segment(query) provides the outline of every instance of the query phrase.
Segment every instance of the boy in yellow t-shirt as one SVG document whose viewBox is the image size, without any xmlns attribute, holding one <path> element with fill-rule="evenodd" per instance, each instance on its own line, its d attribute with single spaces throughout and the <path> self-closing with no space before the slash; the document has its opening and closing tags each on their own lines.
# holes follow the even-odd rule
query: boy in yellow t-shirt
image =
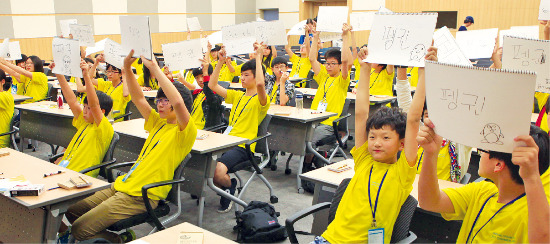
<svg viewBox="0 0 550 244">
<path fill-rule="evenodd" d="M 190 151 L 196 138 L 197 131 L 188 111 L 192 105 L 192 98 L 189 90 L 179 83 L 172 83 L 164 74 L 156 62 L 141 57 L 144 63 L 159 80 L 160 88 L 156 100 L 158 113 L 148 103 L 134 75 L 130 72 L 125 72 L 125 78 L 128 82 L 130 92 L 134 98 L 133 101 L 145 120 L 144 128 L 150 133 L 138 158 L 127 174 L 118 177 L 111 188 L 100 191 L 70 207 L 65 215 L 72 224 L 72 233 L 77 240 L 81 241 L 101 237 L 111 242 L 121 243 L 121 238 L 116 234 L 105 229 L 117 221 L 146 211 L 142 196 L 141 190 L 144 185 L 173 179 L 173 175 L 175 170 Z M 172 186 L 168 185 L 149 189 L 148 194 L 152 208 L 156 208 L 159 200 L 166 198 Z M 134 59 L 132 50 L 124 61 L 124 69 L 129 70 Z"/>
<path fill-rule="evenodd" d="M 0 134 L 6 133 L 11 130 L 10 123 L 13 117 L 14 113 L 14 99 L 11 93 L 11 82 L 8 81 L 5 72 L 2 70 L 0 70 L 0 88 L 2 88 L 2 92 L 0 92 Z M 0 148 L 9 147 L 10 143 L 10 135 L 0 136 Z"/>
<path fill-rule="evenodd" d="M 215 68 L 211 79 L 208 85 L 215 93 L 225 98 L 225 102 L 233 105 L 230 113 L 228 126 L 224 134 L 227 134 L 243 138 L 252 139 L 256 137 L 258 132 L 258 127 L 263 120 L 269 108 L 268 96 L 265 90 L 265 84 L 264 79 L 265 69 L 262 64 L 263 45 L 255 43 L 256 55 L 256 59 L 246 62 L 242 67 L 241 83 L 246 92 L 234 90 L 228 90 L 218 85 L 218 79 L 222 65 L 226 59 L 226 52 L 223 47 L 218 54 L 218 62 Z M 243 161 L 248 160 L 248 155 L 243 144 L 224 153 L 218 160 L 214 177 L 214 183 L 230 194 L 234 196 L 237 183 L 236 179 L 231 179 L 227 173 L 230 168 Z M 222 196 L 220 202 L 220 206 L 217 212 L 224 213 L 230 211 L 232 206 L 232 201 Z M 253 151 L 256 145 L 252 145 Z"/>
<path fill-rule="evenodd" d="M 418 141 L 425 150 L 424 166 L 419 179 L 419 203 L 422 208 L 429 211 L 441 213 L 446 220 L 462 220 L 462 226 L 456 243 L 550 243 L 550 208 L 541 177 L 547 183 L 548 175 L 542 176 L 544 171 L 548 172 L 549 156 L 549 138 L 547 133 L 531 124 L 530 135 L 517 136 L 514 141 L 521 142 L 527 146 L 517 146 L 512 153 L 507 153 L 478 149 L 481 153 L 479 169 L 479 175 L 491 180 L 474 183 L 458 188 L 440 190 L 436 179 L 437 153 L 441 139 L 434 131 L 435 126 L 428 118 L 418 135 Z"/>
<path fill-rule="evenodd" d="M 63 167 L 76 171 L 81 171 L 85 169 L 101 163 L 113 137 L 114 131 L 112 126 L 106 117 L 112 108 L 113 104 L 112 99 L 107 95 L 100 91 L 96 92 L 93 86 L 86 86 L 88 96 L 84 100 L 82 108 L 64 76 L 56 73 L 59 83 L 68 105 L 69 105 L 74 116 L 72 124 L 77 130 L 65 151 L 63 157 L 58 159 L 55 163 Z M 80 66 L 83 72 L 84 79 L 88 82 L 90 78 L 88 73 L 89 67 L 83 60 Z M 99 170 L 87 172 L 89 176 L 97 177 Z"/>
<path fill-rule="evenodd" d="M 31 103 L 43 99 L 47 96 L 48 88 L 48 80 L 44 72 L 43 65 L 43 61 L 39 57 L 35 56 L 31 56 L 25 61 L 26 65 L 24 69 L 0 57 L 0 69 L 4 70 L 7 73 L 18 82 L 22 86 L 18 86 L 18 94 L 28 96 L 33 98 L 22 103 Z M 20 88 L 23 91 L 19 92 Z"/>
<path fill-rule="evenodd" d="M 306 24 L 305 31 L 304 41 L 300 48 L 300 57 L 292 52 L 290 45 L 290 36 L 287 37 L 288 43 L 285 47 L 285 51 L 290 56 L 289 60 L 292 64 L 292 69 L 290 73 L 289 77 L 296 79 L 297 78 L 302 78 L 304 79 L 308 77 L 309 72 L 311 69 L 311 63 L 308 57 L 310 50 L 310 31 L 308 26 Z M 305 87 L 306 82 L 305 80 L 295 84 L 296 87 Z"/>
<path fill-rule="evenodd" d="M 370 95 L 368 86 L 362 86 L 358 89 L 356 101 L 356 146 L 351 150 L 355 163 L 355 174 L 348 186 L 338 206 L 335 217 L 321 236 L 316 237 L 313 243 L 319 244 L 330 243 L 368 243 L 371 238 L 380 238 L 385 243 L 390 243 L 391 238 L 394 225 L 402 205 L 410 194 L 415 177 L 416 152 L 418 146 L 416 139 L 419 126 L 425 92 L 423 85 L 423 68 L 422 71 L 421 87 L 414 98 L 408 115 L 404 114 L 400 109 L 383 107 L 369 116 L 369 105 Z M 361 61 L 360 82 L 365 82 L 369 80 L 370 72 L 370 64 Z M 360 60 L 364 60 L 367 56 L 368 50 L 364 46 L 359 53 Z M 436 59 L 436 52 L 431 48 L 427 56 L 432 60 Z M 399 160 L 396 154 L 403 149 Z"/>
</svg>

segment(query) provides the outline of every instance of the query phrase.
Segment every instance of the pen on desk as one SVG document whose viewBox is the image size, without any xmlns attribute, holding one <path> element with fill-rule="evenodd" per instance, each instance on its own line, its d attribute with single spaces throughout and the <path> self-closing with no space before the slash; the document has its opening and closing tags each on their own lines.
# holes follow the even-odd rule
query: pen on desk
<svg viewBox="0 0 550 244">
<path fill-rule="evenodd" d="M 60 188 L 62 188 L 58 186 L 58 187 L 49 188 L 48 191 Z"/>
<path fill-rule="evenodd" d="M 47 174 L 44 174 L 44 178 L 50 176 L 56 175 L 59 174 L 64 173 L 64 171 L 60 171 L 62 170 L 55 172 Z"/>
</svg>

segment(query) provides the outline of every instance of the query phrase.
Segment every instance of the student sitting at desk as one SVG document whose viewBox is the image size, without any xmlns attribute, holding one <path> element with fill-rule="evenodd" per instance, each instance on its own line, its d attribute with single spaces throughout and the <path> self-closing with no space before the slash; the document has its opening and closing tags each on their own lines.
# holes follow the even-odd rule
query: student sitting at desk
<svg viewBox="0 0 550 244">
<path fill-rule="evenodd" d="M 373 239 L 381 240 L 385 243 L 390 243 L 395 222 L 402 206 L 412 190 L 415 177 L 416 152 L 418 146 L 416 139 L 420 123 L 421 111 L 425 94 L 422 68 L 420 88 L 414 98 L 408 115 L 404 114 L 399 108 L 392 108 L 382 107 L 369 116 L 370 95 L 368 86 L 361 86 L 357 92 L 355 124 L 356 128 L 356 146 L 351 150 L 355 163 L 355 174 L 348 186 L 338 206 L 335 217 L 321 236 L 316 237 L 313 243 L 317 244 L 334 243 L 367 243 Z M 366 83 L 370 75 L 370 64 L 361 61 L 361 71 L 360 81 Z M 435 49 L 430 49 L 426 59 L 435 60 L 437 56 Z M 368 54 L 367 48 L 363 47 L 359 54 L 360 60 L 364 60 Z M 403 149 L 399 160 L 396 154 Z"/>
<path fill-rule="evenodd" d="M 48 86 L 48 79 L 44 73 L 43 62 L 39 57 L 35 56 L 30 56 L 25 63 L 25 69 L 10 62 L 5 60 L 4 58 L 0 58 L 0 69 L 4 70 L 7 73 L 18 82 L 22 86 L 18 86 L 18 94 L 28 96 L 33 98 L 22 103 L 31 103 L 43 99 L 47 96 Z M 22 92 L 19 92 L 19 89 L 22 89 Z"/>
<path fill-rule="evenodd" d="M 137 81 L 144 91 L 157 90 L 158 90 L 159 87 L 157 78 L 144 64 L 143 69 L 143 73 L 138 77 Z M 158 58 L 154 57 L 154 58 L 158 64 Z M 164 76 L 164 72 L 162 75 Z"/>
<path fill-rule="evenodd" d="M 240 68 L 234 60 L 233 62 L 231 58 L 227 58 L 222 65 L 220 72 L 218 81 L 232 82 L 234 77 L 240 75 Z M 210 43 L 208 43 L 207 53 L 206 55 L 209 59 L 210 57 L 211 64 L 214 68 L 216 66 L 219 61 L 218 56 L 219 51 L 221 50 L 221 46 L 217 45 L 213 49 Z"/>
<path fill-rule="evenodd" d="M 290 44 L 290 34 L 287 38 L 288 43 L 285 47 L 285 51 L 290 56 L 289 61 L 292 62 L 292 70 L 289 76 L 296 79 L 301 78 L 306 79 L 311 69 L 311 64 L 308 57 L 310 50 L 310 33 L 311 31 L 308 24 L 305 27 L 305 38 L 304 42 L 300 46 L 299 52 L 300 56 L 296 55 L 291 49 Z M 306 82 L 305 80 L 298 83 L 294 86 L 298 87 L 305 88 Z"/>
<path fill-rule="evenodd" d="M 94 86 L 86 86 L 88 96 L 83 100 L 83 108 L 81 106 L 71 88 L 70 88 L 64 75 L 56 74 L 58 80 L 65 99 L 71 110 L 74 116 L 73 121 L 73 125 L 77 130 L 65 151 L 64 156 L 58 159 L 55 163 L 61 166 L 77 172 L 101 163 L 104 156 L 109 146 L 114 133 L 113 127 L 106 117 L 112 109 L 113 103 L 112 99 L 106 94 L 100 91 L 96 91 Z M 83 73 L 84 80 L 90 83 L 89 70 L 89 65 L 83 60 L 80 66 Z M 86 173 L 93 177 L 97 177 L 99 170 Z M 56 66 L 53 62 L 52 68 Z"/>
<path fill-rule="evenodd" d="M 70 207 L 67 212 L 66 217 L 72 224 L 72 233 L 76 239 L 80 241 L 96 238 L 104 238 L 111 242 L 121 243 L 121 237 L 114 233 L 107 231 L 106 228 L 118 221 L 146 211 L 142 196 L 141 190 L 144 185 L 173 179 L 173 172 L 190 152 L 196 138 L 197 130 L 188 112 L 192 105 L 192 99 L 190 91 L 181 84 L 170 82 L 164 75 L 156 62 L 141 57 L 145 66 L 157 77 L 160 85 L 156 100 L 158 113 L 148 103 L 133 73 L 129 72 L 125 73 L 125 78 L 128 82 L 129 90 L 133 97 L 133 101 L 145 120 L 145 129 L 150 133 L 139 156 L 127 174 L 118 177 L 111 188 L 100 191 Z M 152 208 L 156 208 L 159 200 L 166 198 L 172 186 L 163 186 L 149 190 L 148 194 Z M 133 49 L 124 61 L 124 70 L 130 70 L 133 59 Z"/>
<path fill-rule="evenodd" d="M 312 144 L 313 147 L 324 145 L 335 141 L 333 130 L 332 122 L 341 115 L 345 101 L 350 81 L 349 76 L 349 62 L 351 53 L 349 48 L 343 48 L 343 54 L 336 48 L 328 50 L 325 54 L 326 65 L 321 65 L 317 59 L 319 38 L 320 32 L 313 31 L 314 36 L 313 45 L 309 57 L 315 76 L 312 78 L 317 82 L 319 87 L 312 102 L 311 109 L 323 112 L 332 112 L 338 114 L 321 122 L 315 129 Z M 344 23 L 342 36 L 343 40 L 343 47 L 349 46 L 349 34 L 351 27 Z M 314 155 L 310 152 L 306 157 L 306 165 L 310 165 Z"/>
<path fill-rule="evenodd" d="M 10 123 L 14 114 L 14 98 L 11 92 L 11 82 L 3 70 L 0 70 L 0 87 L 2 88 L 2 92 L 0 92 L 0 134 L 6 133 L 11 131 Z M 10 143 L 10 135 L 0 136 L 0 148 L 9 147 Z"/>
<path fill-rule="evenodd" d="M 265 90 L 265 83 L 264 78 L 265 70 L 261 62 L 263 53 L 264 45 L 256 43 L 255 46 L 257 59 L 248 61 L 242 66 L 241 83 L 246 92 L 234 90 L 228 90 L 218 85 L 218 77 L 223 64 L 227 58 L 224 47 L 220 50 L 217 64 L 213 73 L 212 78 L 208 86 L 215 92 L 225 98 L 225 102 L 233 105 L 230 113 L 229 124 L 224 134 L 250 139 L 254 139 L 257 135 L 259 126 L 266 115 L 269 108 L 268 95 Z M 238 163 L 249 159 L 243 144 L 224 153 L 218 160 L 213 180 L 216 185 L 234 196 L 237 183 L 236 179 L 231 179 L 227 172 L 231 168 Z M 217 212 L 224 213 L 230 211 L 232 205 L 232 201 L 224 197 L 220 199 L 220 207 Z M 252 145 L 253 151 L 256 145 Z"/>
<path fill-rule="evenodd" d="M 548 179 L 548 175 L 541 177 L 542 173 L 548 170 L 549 160 L 549 138 L 547 133 L 535 126 L 531 125 L 529 135 L 518 136 L 514 140 L 527 146 L 516 146 L 512 153 L 507 153 L 477 149 L 481 152 L 479 166 L 479 175 L 491 180 L 472 183 L 459 188 L 440 190 L 437 180 L 437 174 L 438 152 L 443 139 L 434 132 L 435 125 L 427 118 L 424 125 L 419 133 L 417 141 L 425 149 L 424 164 L 418 183 L 418 194 L 420 207 L 426 210 L 439 213 L 447 220 L 462 220 L 462 225 L 458 236 L 457 243 L 550 243 L 550 206 L 543 185 L 543 181 Z"/>
<path fill-rule="evenodd" d="M 272 70 L 274 75 L 267 75 L 265 78 L 266 85 L 265 87 L 266 91 L 269 96 L 269 100 L 271 104 L 283 105 L 283 106 L 287 105 L 288 101 L 294 98 L 295 91 L 294 90 L 294 85 L 288 80 L 289 76 L 287 72 L 287 60 L 282 57 L 278 57 L 273 60 L 272 65 Z"/>
</svg>

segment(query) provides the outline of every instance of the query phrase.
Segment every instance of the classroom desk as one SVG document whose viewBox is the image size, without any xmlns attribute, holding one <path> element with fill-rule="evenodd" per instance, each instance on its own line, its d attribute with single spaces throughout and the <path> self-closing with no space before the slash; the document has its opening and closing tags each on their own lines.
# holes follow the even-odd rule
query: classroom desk
<svg viewBox="0 0 550 244">
<path fill-rule="evenodd" d="M 244 91 L 246 89 L 242 87 L 242 83 L 232 83 L 231 81 L 229 88 L 229 89 L 242 90 Z"/>
<path fill-rule="evenodd" d="M 219 194 L 221 194 L 244 206 L 247 205 L 243 201 L 224 192 L 213 184 L 213 179 L 217 160 L 212 157 L 218 157 L 226 151 L 233 147 L 248 141 L 247 139 L 206 131 L 198 130 L 197 136 L 208 134 L 207 138 L 203 140 L 196 140 L 191 151 L 192 157 L 186 166 L 184 173 L 185 181 L 182 186 L 182 190 L 199 197 L 199 206 L 198 225 L 202 227 L 202 220 L 204 208 L 205 192 L 206 185 Z M 118 162 L 136 161 L 148 135 L 144 128 L 145 119 L 133 119 L 128 121 L 118 122 L 113 125 L 114 131 L 120 135 L 120 139 L 114 152 L 114 156 Z"/>
<path fill-rule="evenodd" d="M 154 108 L 156 108 L 156 103 L 155 105 L 154 101 L 158 92 L 158 90 L 152 90 L 150 91 L 143 91 L 143 93 L 149 104 Z M 132 115 L 130 116 L 132 119 L 139 118 L 143 118 L 143 117 L 135 105 L 132 101 L 129 101 L 127 105 L 130 112 L 132 112 Z"/>
<path fill-rule="evenodd" d="M 130 242 L 132 244 L 159 243 L 179 243 L 180 234 L 185 233 L 203 233 L 203 239 L 202 243 L 208 244 L 211 243 L 221 244 L 228 243 L 237 243 L 233 241 L 201 228 L 186 222 L 169 228 L 162 231 L 157 232 L 134 241 Z"/>
<path fill-rule="evenodd" d="M 353 178 L 355 171 L 352 169 L 339 173 L 332 172 L 323 167 L 300 175 L 305 179 L 315 183 L 314 195 L 313 198 L 312 205 L 322 202 L 330 202 L 339 184 L 346 178 Z M 312 233 L 318 235 L 322 234 L 328 225 L 328 209 L 325 209 L 314 214 L 314 219 L 312 225 Z M 452 182 L 443 180 L 439 180 L 439 185 L 440 189 L 451 188 L 457 188 L 463 186 L 462 184 Z M 418 176 L 417 174 L 410 194 L 418 200 Z M 349 166 L 353 167 L 354 163 L 353 159 L 348 159 L 332 164 L 336 167 L 346 164 Z"/>
<path fill-rule="evenodd" d="M 34 184 L 45 184 L 44 192 L 40 196 L 8 197 L 0 194 L 0 230 L 1 228 L 0 242 L 11 243 L 21 242 L 32 243 L 51 243 L 55 242 L 57 232 L 64 214 L 71 205 L 97 191 L 108 188 L 110 186 L 107 182 L 72 171 L 51 163 L 14 150 L 9 148 L 5 148 L 1 151 L 8 151 L 11 155 L 0 157 L 0 170 L 3 174 L 2 177 L 8 178 L 22 176 L 28 181 Z M 51 188 L 56 187 L 58 182 L 65 182 L 76 176 L 81 176 L 94 184 L 92 186 L 80 189 L 66 190 L 60 188 L 47 191 Z M 59 171 L 64 169 L 65 173 L 45 178 L 42 176 L 46 173 L 50 173 Z"/>
<path fill-rule="evenodd" d="M 64 104 L 63 109 L 59 109 L 56 102 L 48 101 L 43 101 L 41 102 L 15 105 L 15 108 L 20 111 L 20 136 L 23 138 L 33 139 L 44 142 L 51 145 L 58 145 L 66 148 L 67 146 L 77 130 L 72 124 L 73 116 L 68 104 Z M 20 148 L 23 149 L 24 140 L 20 140 Z"/>
<path fill-rule="evenodd" d="M 52 84 L 54 89 L 61 89 L 61 86 L 60 86 L 58 81 L 51 81 L 48 83 Z M 77 92 L 77 87 L 76 83 L 74 83 L 68 82 L 70 88 L 75 92 Z"/>
<path fill-rule="evenodd" d="M 13 94 L 14 102 L 14 104 L 19 104 L 27 100 L 32 99 L 32 97 L 25 96 L 21 95 Z"/>
</svg>

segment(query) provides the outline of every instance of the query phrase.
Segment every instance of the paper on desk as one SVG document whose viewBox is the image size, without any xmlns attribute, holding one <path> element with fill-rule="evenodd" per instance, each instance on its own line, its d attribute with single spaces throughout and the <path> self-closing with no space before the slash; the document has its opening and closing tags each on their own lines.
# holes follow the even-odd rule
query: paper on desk
<svg viewBox="0 0 550 244">
<path fill-rule="evenodd" d="M 55 37 L 52 42 L 52 47 L 53 59 L 56 64 L 52 71 L 54 74 L 58 74 L 82 78 L 82 71 L 80 68 L 80 60 L 81 62 L 79 42 L 80 41 L 68 39 Z"/>
<path fill-rule="evenodd" d="M 200 232 L 181 232 L 178 238 L 178 244 L 202 244 L 204 240 L 204 233 Z"/>
<path fill-rule="evenodd" d="M 125 56 L 129 53 L 131 49 L 134 49 L 134 57 L 138 58 L 142 55 L 146 58 L 150 60 L 152 59 L 152 45 L 150 27 L 149 16 L 119 16 L 120 22 L 121 38 L 122 52 Z"/>
<path fill-rule="evenodd" d="M 487 29 L 467 31 L 460 31 L 456 33 L 456 40 L 459 46 L 464 53 L 465 56 L 469 59 L 474 59 L 487 58 L 491 57 L 494 49 L 495 43 L 495 39 L 498 34 L 498 28 L 491 29 Z"/>
<path fill-rule="evenodd" d="M 502 60 L 502 68 L 507 69 L 533 71 L 537 73 L 537 79 L 536 91 L 547 93 L 550 93 L 550 62 L 548 62 L 548 54 L 550 54 L 550 41 L 544 40 L 519 38 L 517 37 L 504 36 L 504 50 Z"/>
<path fill-rule="evenodd" d="M 348 7 L 342 6 L 320 6 L 318 11 L 317 24 L 316 30 L 323 32 L 337 32 L 342 33 L 342 28 L 344 23 L 347 23 L 348 13 Z"/>
</svg>

